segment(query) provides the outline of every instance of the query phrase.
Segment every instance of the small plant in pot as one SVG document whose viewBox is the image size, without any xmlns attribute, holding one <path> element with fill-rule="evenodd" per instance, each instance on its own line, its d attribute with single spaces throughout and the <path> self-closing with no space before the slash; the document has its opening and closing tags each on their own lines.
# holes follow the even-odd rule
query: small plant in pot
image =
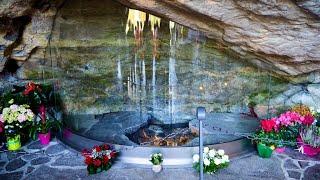
<svg viewBox="0 0 320 180">
<path fill-rule="evenodd" d="M 274 132 L 275 122 L 276 124 L 275 119 L 268 119 L 264 120 L 261 120 L 261 130 L 260 130 L 254 134 L 254 139 L 253 139 L 256 143 L 259 156 L 265 158 L 270 158 L 275 147 L 273 140 L 274 139 L 278 139 L 278 134 Z"/>
<path fill-rule="evenodd" d="M 319 127 L 318 127 L 314 125 L 307 127 L 303 127 L 300 131 L 300 135 L 297 139 L 298 144 L 299 148 L 299 151 L 309 156 L 314 156 L 320 153 L 320 140 Z"/>
<path fill-rule="evenodd" d="M 7 146 L 8 150 L 12 151 L 19 150 L 21 146 L 21 137 L 20 133 L 23 128 L 29 124 L 34 120 L 34 115 L 32 111 L 30 110 L 28 105 L 19 105 L 13 104 L 8 107 L 9 108 L 4 108 L 0 117 L 1 124 L 5 125 L 4 126 L 5 134 L 7 138 Z M 13 101 L 9 103 L 13 103 Z"/>
<path fill-rule="evenodd" d="M 155 153 L 151 155 L 150 158 L 150 162 L 153 164 L 152 169 L 154 172 L 159 173 L 162 169 L 162 165 L 161 165 L 163 161 L 163 157 L 161 153 Z"/>
<path fill-rule="evenodd" d="M 50 143 L 51 135 L 51 130 L 60 131 L 62 126 L 60 121 L 46 117 L 46 109 L 44 105 L 41 105 L 39 111 L 39 116 L 32 126 L 30 132 L 30 137 L 35 140 L 37 135 L 42 145 L 47 145 Z"/>
</svg>

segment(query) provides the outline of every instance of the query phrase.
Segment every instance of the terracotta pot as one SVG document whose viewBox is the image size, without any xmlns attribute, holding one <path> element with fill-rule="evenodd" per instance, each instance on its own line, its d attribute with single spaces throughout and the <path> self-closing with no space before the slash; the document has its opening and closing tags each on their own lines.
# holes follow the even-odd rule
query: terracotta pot
<svg viewBox="0 0 320 180">
<path fill-rule="evenodd" d="M 48 145 L 50 142 L 51 135 L 49 131 L 48 133 L 44 134 L 40 133 L 38 135 L 40 142 L 42 145 Z"/>
<path fill-rule="evenodd" d="M 271 147 L 267 146 L 264 144 L 259 143 L 257 146 L 259 156 L 263 158 L 270 158 L 272 154 L 273 150 L 272 151 Z"/>
<path fill-rule="evenodd" d="M 274 150 L 278 153 L 283 153 L 285 151 L 285 147 L 279 147 Z"/>
<path fill-rule="evenodd" d="M 155 173 L 159 173 L 162 169 L 162 166 L 160 165 L 154 165 L 153 164 L 152 169 Z"/>
<path fill-rule="evenodd" d="M 20 134 L 18 134 L 11 138 L 9 136 L 7 139 L 7 147 L 9 151 L 15 151 L 20 149 L 21 147 Z"/>
</svg>

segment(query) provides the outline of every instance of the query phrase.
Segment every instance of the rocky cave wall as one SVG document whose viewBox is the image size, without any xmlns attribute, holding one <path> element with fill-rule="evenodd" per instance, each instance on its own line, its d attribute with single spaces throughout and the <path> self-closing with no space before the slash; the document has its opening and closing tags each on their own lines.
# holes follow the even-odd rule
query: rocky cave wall
<svg viewBox="0 0 320 180">
<path fill-rule="evenodd" d="M 294 76 L 312 72 L 320 69 L 320 20 L 319 16 L 320 2 L 316 0 L 302 0 L 298 1 L 286 0 L 277 1 L 263 0 L 243 0 L 239 1 L 233 0 L 208 0 L 204 1 L 184 0 L 165 0 L 161 1 L 153 0 L 118 0 L 121 2 L 128 5 L 166 17 L 181 24 L 188 26 L 192 28 L 199 29 L 206 33 L 209 38 L 213 38 L 221 43 L 222 47 L 235 53 L 241 58 L 245 59 L 260 67 L 271 70 L 279 74 Z"/>
<path fill-rule="evenodd" d="M 47 0 L 5 0 L 0 2 L 0 72 L 4 71 L 5 67 L 13 63 L 17 64 L 17 67 L 29 66 L 34 62 L 40 62 L 45 60 L 46 48 L 48 45 L 57 9 L 62 5 L 64 1 L 57 0 L 53 1 Z M 30 68 L 38 68 L 36 63 L 32 65 L 35 67 L 28 67 Z"/>
<path fill-rule="evenodd" d="M 216 0 L 199 1 L 183 0 L 165 0 L 161 1 L 153 0 L 117 0 L 126 5 L 150 12 L 162 17 L 166 17 L 183 25 L 205 32 L 208 37 L 218 41 L 225 52 L 236 54 L 238 57 L 249 61 L 257 66 L 287 77 L 292 77 L 295 82 L 289 90 L 271 100 L 271 104 L 280 105 L 290 105 L 298 103 L 303 103 L 313 106 L 320 107 L 320 97 L 319 93 L 320 85 L 320 3 L 316 0 L 298 0 L 294 1 L 286 0 L 279 1 L 261 0 L 245 0 L 241 1 L 231 0 L 220 1 Z M 0 4 L 0 72 L 4 71 L 10 62 L 16 62 L 18 67 L 16 76 L 21 79 L 28 78 L 23 69 L 39 68 L 41 62 L 46 61 L 47 49 L 54 24 L 55 17 L 59 8 L 63 6 L 65 0 L 3 0 Z M 267 105 L 261 105 L 263 109 Z"/>
<path fill-rule="evenodd" d="M 235 53 L 240 58 L 245 59 L 258 66 L 275 72 L 282 75 L 291 76 L 303 75 L 320 70 L 320 3 L 316 0 L 298 0 L 294 1 L 290 0 L 277 1 L 261 0 L 245 0 L 241 1 L 227 0 L 221 1 L 213 0 L 203 1 L 181 0 L 166 0 L 162 1 L 152 0 L 117 0 L 121 3 L 165 17 L 184 25 L 201 30 L 206 33 L 208 37 L 216 40 L 221 44 L 221 48 L 229 52 Z M 20 67 L 26 60 L 33 62 L 37 62 L 41 59 L 45 59 L 45 49 L 47 46 L 57 9 L 63 4 L 64 0 L 5 0 L 0 3 L 0 71 L 2 72 L 7 61 L 13 60 L 17 61 Z M 32 66 L 31 62 L 24 66 Z"/>
</svg>

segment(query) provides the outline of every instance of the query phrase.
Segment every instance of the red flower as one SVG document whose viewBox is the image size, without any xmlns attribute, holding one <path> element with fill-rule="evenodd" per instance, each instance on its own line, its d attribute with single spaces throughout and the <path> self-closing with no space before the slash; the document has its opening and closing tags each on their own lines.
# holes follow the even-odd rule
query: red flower
<svg viewBox="0 0 320 180">
<path fill-rule="evenodd" d="M 93 162 L 94 166 L 98 167 L 101 166 L 101 161 L 98 159 L 94 159 Z"/>
<path fill-rule="evenodd" d="M 109 160 L 108 156 L 103 156 L 103 164 L 107 164 L 109 161 Z"/>
<path fill-rule="evenodd" d="M 314 117 L 310 114 L 305 115 L 302 119 L 302 124 L 305 125 L 310 126 L 314 121 Z"/>
<path fill-rule="evenodd" d="M 265 119 L 267 120 L 261 120 L 261 126 L 263 130 L 263 131 L 268 132 L 270 132 L 275 128 L 276 124 L 275 120 L 273 119 L 269 120 Z"/>
<path fill-rule="evenodd" d="M 88 156 L 85 158 L 85 164 L 90 165 L 94 162 L 93 161 L 92 157 Z"/>
<path fill-rule="evenodd" d="M 111 157 L 114 158 L 116 157 L 116 152 L 114 151 L 113 150 L 110 154 Z"/>
<path fill-rule="evenodd" d="M 83 149 L 82 151 L 82 155 L 86 157 L 87 156 L 91 154 L 87 149 Z"/>
<path fill-rule="evenodd" d="M 100 146 L 96 146 L 94 147 L 96 150 L 96 152 L 101 152 L 102 150 Z"/>
<path fill-rule="evenodd" d="M 109 150 L 109 145 L 105 144 L 102 145 L 103 150 Z"/>
<path fill-rule="evenodd" d="M 36 89 L 36 85 L 32 82 L 28 82 L 30 83 L 27 83 L 25 87 L 25 91 L 23 93 L 24 95 L 28 95 L 28 94 Z"/>
</svg>

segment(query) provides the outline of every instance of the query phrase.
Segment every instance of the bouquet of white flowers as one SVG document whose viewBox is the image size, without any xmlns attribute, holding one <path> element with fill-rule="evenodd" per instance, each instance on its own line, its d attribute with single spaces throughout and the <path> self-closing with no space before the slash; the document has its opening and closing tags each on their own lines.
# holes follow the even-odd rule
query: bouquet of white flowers
<svg viewBox="0 0 320 180">
<path fill-rule="evenodd" d="M 210 149 L 207 147 L 204 148 L 203 156 L 204 172 L 209 174 L 213 174 L 214 173 L 218 170 L 227 167 L 229 163 L 229 156 L 225 154 L 224 150 L 221 149 L 216 151 L 215 149 Z M 199 163 L 200 158 L 199 154 L 194 154 L 193 157 L 193 161 L 194 165 L 193 167 L 199 171 L 200 171 L 200 161 Z"/>
<path fill-rule="evenodd" d="M 1 115 L 0 113 L 0 120 L 4 125 L 5 130 L 7 137 L 14 136 L 17 134 L 19 134 L 19 130 L 25 126 L 28 123 L 32 122 L 34 119 L 34 113 L 30 110 L 28 105 L 19 105 L 13 104 L 9 106 L 11 107 L 5 108 L 3 110 Z"/>
</svg>

